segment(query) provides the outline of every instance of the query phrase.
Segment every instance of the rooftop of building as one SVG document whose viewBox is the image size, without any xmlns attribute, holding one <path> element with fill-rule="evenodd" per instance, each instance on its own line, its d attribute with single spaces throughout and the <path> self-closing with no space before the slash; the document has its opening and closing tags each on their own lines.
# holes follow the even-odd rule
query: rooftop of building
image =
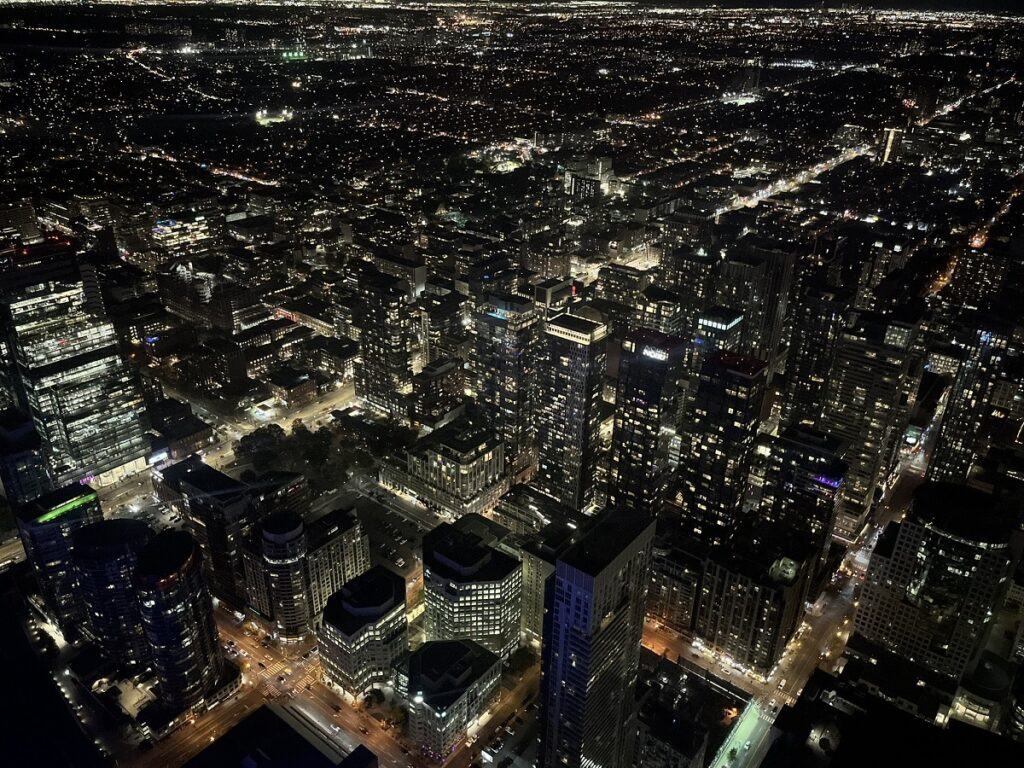
<svg viewBox="0 0 1024 768">
<path fill-rule="evenodd" d="M 434 448 L 445 448 L 454 453 L 472 457 L 495 448 L 499 441 L 492 425 L 482 419 L 469 416 L 462 416 L 418 439 L 415 447 L 416 451 Z"/>
<path fill-rule="evenodd" d="M 300 369 L 290 366 L 282 366 L 269 373 L 265 379 L 270 385 L 290 390 L 304 385 L 311 380 L 311 375 L 309 371 Z"/>
<path fill-rule="evenodd" d="M 575 569 L 596 577 L 615 560 L 626 548 L 649 528 L 653 529 L 654 523 L 653 519 L 639 513 L 623 510 L 612 510 L 605 513 L 575 541 L 564 553 L 558 561 Z"/>
<path fill-rule="evenodd" d="M 791 444 L 809 448 L 823 454 L 838 455 L 844 452 L 845 444 L 842 438 L 806 425 L 792 424 L 785 427 L 779 435 L 779 440 Z"/>
<path fill-rule="evenodd" d="M 648 285 L 642 291 L 643 300 L 649 303 L 668 303 L 674 305 L 678 305 L 680 301 L 680 295 L 674 291 L 668 289 L 657 285 Z"/>
<path fill-rule="evenodd" d="M 569 331 L 580 334 L 591 335 L 599 332 L 602 328 L 602 324 L 594 320 L 588 319 L 577 315 L 565 314 L 560 314 L 548 320 L 548 327 L 562 328 Z"/>
<path fill-rule="evenodd" d="M 409 659 L 408 689 L 411 697 L 422 696 L 423 702 L 437 711 L 445 711 L 482 677 L 501 662 L 498 656 L 473 640 L 428 641 L 411 653 Z"/>
<path fill-rule="evenodd" d="M 42 495 L 29 504 L 20 506 L 17 510 L 18 518 L 27 523 L 44 524 L 59 518 L 68 512 L 94 502 L 99 505 L 98 496 L 92 487 L 87 484 L 79 483 L 72 483 Z"/>
<path fill-rule="evenodd" d="M 708 321 L 731 328 L 744 319 L 744 313 L 740 310 L 731 307 L 720 305 L 716 305 L 703 310 L 700 314 L 700 321 Z"/>
<path fill-rule="evenodd" d="M 562 521 L 552 521 L 535 534 L 526 540 L 522 545 L 523 550 L 553 565 L 557 560 L 572 544 L 578 530 Z"/>
<path fill-rule="evenodd" d="M 655 329 L 647 328 L 637 328 L 626 333 L 623 340 L 624 344 L 630 342 L 638 346 L 655 349 L 667 353 L 674 350 L 680 350 L 687 345 L 686 341 L 679 337 L 664 333 Z"/>
<path fill-rule="evenodd" d="M 309 551 L 313 551 L 324 545 L 340 534 L 353 528 L 359 521 L 353 508 L 337 508 L 307 523 L 307 539 Z"/>
<path fill-rule="evenodd" d="M 297 535 L 304 528 L 302 516 L 292 511 L 284 510 L 269 514 L 263 520 L 261 526 L 264 537 L 275 539 Z"/>
<path fill-rule="evenodd" d="M 160 479 L 165 485 L 179 492 L 182 484 L 186 483 L 202 493 L 216 496 L 241 495 L 245 489 L 245 485 L 214 468 L 204 463 L 198 455 L 193 454 L 183 460 L 159 471 Z"/>
<path fill-rule="evenodd" d="M 427 363 L 423 366 L 420 372 L 413 377 L 414 381 L 421 380 L 428 380 L 451 374 L 454 372 L 462 370 L 464 366 L 463 361 L 454 359 L 442 357 Z"/>
<path fill-rule="evenodd" d="M 181 530 L 167 529 L 153 537 L 139 552 L 136 568 L 136 575 L 141 579 L 161 579 L 181 571 L 192 557 L 200 556 L 197 543 L 189 533 Z"/>
<path fill-rule="evenodd" d="M 399 605 L 405 605 L 406 594 L 404 578 L 381 565 L 376 565 L 345 584 L 327 600 L 323 613 L 323 621 L 348 636 L 353 636 L 365 626 L 379 619 Z"/>
<path fill-rule="evenodd" d="M 1006 545 L 1015 529 L 1019 526 L 1020 516 L 998 504 L 993 495 L 969 486 L 943 482 L 929 482 L 918 487 L 914 494 L 909 519 L 939 530 L 947 534 L 978 543 Z"/>
<path fill-rule="evenodd" d="M 316 336 L 307 343 L 307 348 L 312 349 L 320 350 L 330 355 L 341 358 L 357 356 L 359 352 L 359 343 L 345 336 L 338 337 Z"/>
<path fill-rule="evenodd" d="M 475 536 L 488 546 L 494 546 L 510 536 L 510 532 L 506 527 L 475 512 L 463 515 L 454 522 L 453 526 L 459 530 Z"/>
<path fill-rule="evenodd" d="M 506 554 L 485 544 L 477 534 L 461 530 L 453 524 L 443 523 L 423 536 L 423 567 L 444 578 L 461 582 L 483 582 L 503 580 L 519 566 L 518 561 Z"/>
<path fill-rule="evenodd" d="M 707 363 L 709 365 L 714 365 L 724 370 L 741 375 L 748 378 L 754 378 L 763 374 L 767 367 L 766 362 L 750 356 L 727 350 L 723 350 L 715 353 Z"/>
<path fill-rule="evenodd" d="M 75 556 L 94 557 L 101 557 L 129 550 L 137 551 L 153 537 L 154 531 L 146 521 L 127 518 L 111 518 L 90 523 L 72 533 Z"/>
</svg>

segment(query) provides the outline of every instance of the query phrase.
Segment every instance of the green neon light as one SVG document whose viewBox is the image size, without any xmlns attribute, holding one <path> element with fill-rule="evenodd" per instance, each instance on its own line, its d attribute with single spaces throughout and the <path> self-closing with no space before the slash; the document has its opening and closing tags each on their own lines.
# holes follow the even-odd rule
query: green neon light
<svg viewBox="0 0 1024 768">
<path fill-rule="evenodd" d="M 37 518 L 36 522 L 41 524 L 50 522 L 60 517 L 68 512 L 78 508 L 97 499 L 97 493 L 91 493 L 84 496 L 74 499 L 54 508 Z"/>
</svg>

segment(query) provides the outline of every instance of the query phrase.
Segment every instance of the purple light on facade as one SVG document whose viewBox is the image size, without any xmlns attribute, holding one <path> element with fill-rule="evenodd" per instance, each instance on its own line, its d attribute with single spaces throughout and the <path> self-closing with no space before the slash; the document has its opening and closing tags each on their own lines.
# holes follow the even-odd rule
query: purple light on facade
<svg viewBox="0 0 1024 768">
<path fill-rule="evenodd" d="M 839 487 L 841 483 L 841 478 L 834 478 L 822 475 L 814 476 L 814 481 L 819 484 L 835 489 Z"/>
</svg>

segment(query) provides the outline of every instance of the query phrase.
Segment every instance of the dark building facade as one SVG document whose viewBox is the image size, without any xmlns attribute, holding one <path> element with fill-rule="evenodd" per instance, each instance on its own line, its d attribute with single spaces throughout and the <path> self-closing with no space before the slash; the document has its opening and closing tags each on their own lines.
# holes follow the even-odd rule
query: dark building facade
<svg viewBox="0 0 1024 768">
<path fill-rule="evenodd" d="M 77 583 L 77 594 L 84 606 L 85 622 L 84 631 L 107 657 L 119 663 L 138 665 L 148 663 L 149 647 L 144 633 L 134 579 L 139 553 L 154 535 L 150 526 L 141 520 L 115 518 L 96 521 L 74 531 L 72 535 L 73 549 L 72 557 Z"/>
<path fill-rule="evenodd" d="M 606 514 L 559 558 L 547 595 L 547 613 L 544 626 L 538 764 L 543 768 L 583 768 L 594 765 L 622 768 L 632 765 L 637 713 L 636 688 L 654 521 L 637 513 L 616 510 Z"/>
<path fill-rule="evenodd" d="M 151 660 L 159 684 L 161 701 L 170 711 L 181 712 L 203 705 L 215 689 L 224 667 L 213 612 L 212 599 L 203 574 L 201 549 L 192 536 L 182 531 L 167 530 L 157 535 L 140 551 L 136 568 L 136 582 L 144 632 L 149 645 Z"/>
<path fill-rule="evenodd" d="M 103 518 L 97 493 L 90 486 L 74 483 L 45 494 L 17 511 L 17 525 L 27 558 L 34 571 L 39 587 L 44 609 L 63 630 L 75 631 L 84 617 L 82 604 L 78 596 L 73 557 L 74 531 Z"/>
</svg>

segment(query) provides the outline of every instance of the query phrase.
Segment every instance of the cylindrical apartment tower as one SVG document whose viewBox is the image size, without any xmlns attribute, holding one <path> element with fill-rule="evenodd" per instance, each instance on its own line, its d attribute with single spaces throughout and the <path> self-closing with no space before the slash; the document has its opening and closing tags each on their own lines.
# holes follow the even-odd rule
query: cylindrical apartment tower
<svg viewBox="0 0 1024 768">
<path fill-rule="evenodd" d="M 263 554 L 277 635 L 284 642 L 300 641 L 310 630 L 310 615 L 309 598 L 305 574 L 306 540 L 304 524 L 300 515 L 288 511 L 270 514 L 263 522 L 262 531 Z"/>
<path fill-rule="evenodd" d="M 219 649 L 211 596 L 202 571 L 202 552 L 193 537 L 184 531 L 167 530 L 154 537 L 140 552 L 136 569 L 136 581 L 143 625 L 163 701 L 169 709 L 184 711 L 202 704 L 219 679 L 224 663 Z"/>
</svg>

